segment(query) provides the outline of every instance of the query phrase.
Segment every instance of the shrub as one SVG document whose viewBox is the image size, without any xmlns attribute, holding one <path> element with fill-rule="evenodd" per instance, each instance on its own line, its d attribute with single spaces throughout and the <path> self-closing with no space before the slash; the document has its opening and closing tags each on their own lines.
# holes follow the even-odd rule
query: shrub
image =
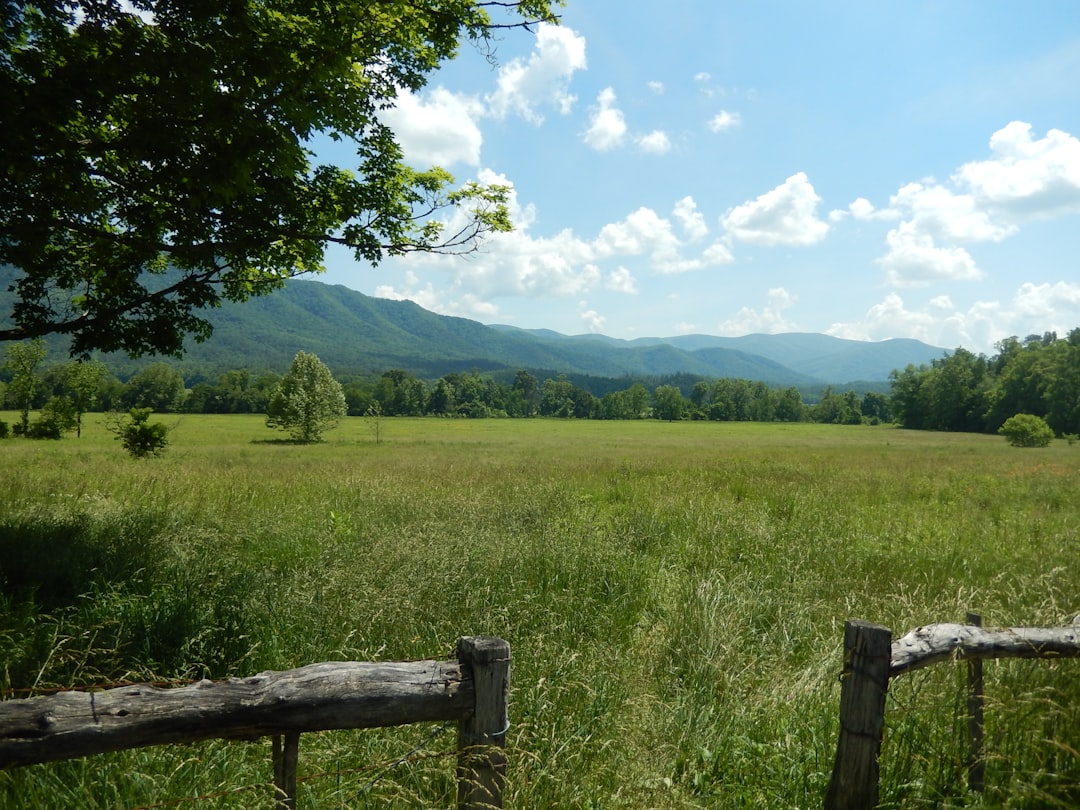
<svg viewBox="0 0 1080 810">
<path fill-rule="evenodd" d="M 1004 436 L 1012 446 L 1021 447 L 1045 447 L 1049 445 L 1054 437 L 1053 431 L 1043 418 L 1029 414 L 1017 414 L 1010 418 L 1000 427 L 998 432 Z"/>
<path fill-rule="evenodd" d="M 167 446 L 169 428 L 162 423 L 148 423 L 148 418 L 153 411 L 149 408 L 134 408 L 116 424 L 110 427 L 127 451 L 135 458 L 144 458 L 148 456 L 161 454 Z"/>
<path fill-rule="evenodd" d="M 0 439 L 4 439 L 9 437 L 10 433 L 10 428 L 8 424 L 4 421 L 0 419 Z"/>
<path fill-rule="evenodd" d="M 42 408 L 40 417 L 28 426 L 26 437 L 36 439 L 50 439 L 59 440 L 63 434 L 76 429 L 78 422 L 75 407 L 71 399 L 65 396 L 53 396 Z"/>
</svg>

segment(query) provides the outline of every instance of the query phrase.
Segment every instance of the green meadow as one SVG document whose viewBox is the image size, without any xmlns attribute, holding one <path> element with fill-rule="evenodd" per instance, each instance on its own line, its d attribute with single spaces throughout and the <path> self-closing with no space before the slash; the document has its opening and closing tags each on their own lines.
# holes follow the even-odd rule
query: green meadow
<svg viewBox="0 0 1080 810">
<path fill-rule="evenodd" d="M 1016 449 L 994 436 L 905 431 L 889 427 L 704 422 L 384 419 L 349 418 L 319 445 L 286 444 L 256 416 L 154 416 L 174 427 L 166 454 L 140 462 L 127 456 L 97 414 L 89 414 L 82 439 L 0 441 L 0 684 L 5 698 L 80 685 L 243 676 L 331 660 L 450 659 L 461 635 L 499 635 L 510 642 L 513 658 L 506 805 L 517 808 L 820 808 L 837 744 L 843 621 L 859 617 L 903 633 L 924 623 L 960 621 L 973 610 L 990 626 L 1060 626 L 1080 612 L 1080 448 L 1059 440 L 1046 449 Z M 1080 803 L 1080 660 L 987 662 L 986 791 L 966 791 L 965 666 L 949 662 L 903 676 L 890 685 L 882 759 L 882 807 L 1072 807 Z M 273 807 L 269 740 L 144 749 L 0 772 L 0 808 Z M 305 735 L 300 742 L 299 808 L 451 807 L 454 800 L 454 728 L 421 726 Z"/>
</svg>

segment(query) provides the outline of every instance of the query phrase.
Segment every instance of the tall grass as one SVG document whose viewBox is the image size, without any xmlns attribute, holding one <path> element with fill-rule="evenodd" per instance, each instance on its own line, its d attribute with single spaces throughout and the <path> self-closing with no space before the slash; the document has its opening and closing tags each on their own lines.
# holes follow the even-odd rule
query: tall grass
<svg viewBox="0 0 1080 810">
<path fill-rule="evenodd" d="M 1017 450 L 996 437 L 917 433 L 882 427 L 637 422 L 382 420 L 379 444 L 363 419 L 350 419 L 315 447 L 278 443 L 257 417 L 184 416 L 164 457 L 132 460 L 94 419 L 81 440 L 0 442 L 0 655 L 3 689 L 52 688 L 125 680 L 224 677 L 323 661 L 451 657 L 458 635 L 504 636 L 514 650 L 508 806 L 577 808 L 812 807 L 822 801 L 836 741 L 843 620 L 854 616 L 887 625 L 896 632 L 978 611 L 989 625 L 1060 625 L 1080 611 L 1078 452 L 1061 441 L 1046 450 Z M 987 792 L 975 797 L 965 791 L 960 668 L 942 665 L 898 679 L 891 688 L 883 757 L 883 806 L 1071 806 L 1080 800 L 1080 684 L 1075 661 L 988 663 Z M 175 797 L 204 796 L 269 781 L 266 741 L 135 751 L 0 773 L 0 807 L 141 807 Z M 452 757 L 371 770 L 414 749 L 437 753 L 454 747 L 450 730 L 410 728 L 303 735 L 301 763 L 301 781 L 301 807 L 450 806 L 454 791 Z M 270 807 L 269 789 L 249 789 L 199 801 L 198 807 Z"/>
</svg>

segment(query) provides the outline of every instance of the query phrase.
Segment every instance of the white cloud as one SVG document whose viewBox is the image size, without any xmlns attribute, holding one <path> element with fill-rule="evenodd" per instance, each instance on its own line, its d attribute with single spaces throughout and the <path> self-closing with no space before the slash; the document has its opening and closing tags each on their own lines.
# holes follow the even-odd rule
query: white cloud
<svg viewBox="0 0 1080 810">
<path fill-rule="evenodd" d="M 901 218 L 900 212 L 893 208 L 877 209 L 867 198 L 859 197 L 849 204 L 847 210 L 839 209 L 830 211 L 829 218 L 831 222 L 840 222 L 850 216 L 856 220 L 862 221 L 883 220 L 893 220 Z"/>
<path fill-rule="evenodd" d="M 734 258 L 728 245 L 721 241 L 717 241 L 708 247 L 702 255 L 702 261 L 704 266 L 715 266 L 732 263 Z"/>
<path fill-rule="evenodd" d="M 646 257 L 648 271 L 659 274 L 679 273 L 732 262 L 729 247 L 718 240 L 697 256 L 683 256 L 687 246 L 707 235 L 706 225 L 691 196 L 676 201 L 671 220 L 644 206 L 634 211 L 621 220 L 603 226 L 593 240 L 581 239 L 570 228 L 549 236 L 535 236 L 530 230 L 536 219 L 533 207 L 520 205 L 515 189 L 505 176 L 483 169 L 476 177 L 481 183 L 510 185 L 509 203 L 514 232 L 490 235 L 480 251 L 462 257 L 420 253 L 388 259 L 386 264 L 406 270 L 406 282 L 398 287 L 381 287 L 376 294 L 385 297 L 408 298 L 436 312 L 486 318 L 485 309 L 504 296 L 537 299 L 587 295 L 600 287 L 627 295 L 640 292 L 637 278 L 625 265 L 618 263 L 619 257 Z M 442 285 L 422 287 L 414 270 L 422 269 L 445 273 L 446 281 Z M 449 232 L 465 224 L 467 213 L 453 210 L 445 227 Z"/>
<path fill-rule="evenodd" d="M 973 281 L 983 278 L 983 274 L 972 257 L 965 249 L 958 247 L 937 247 L 931 235 L 919 230 L 916 223 L 904 222 L 887 233 L 888 254 L 876 261 L 885 271 L 888 283 L 897 287 L 923 286 L 935 281 Z"/>
<path fill-rule="evenodd" d="M 745 306 L 732 318 L 717 325 L 718 335 L 739 336 L 755 333 L 768 333 L 773 334 L 798 330 L 798 325 L 784 317 L 783 312 L 794 304 L 796 298 L 783 288 L 773 288 L 768 291 L 766 306 L 759 311 Z"/>
<path fill-rule="evenodd" d="M 598 94 L 596 106 L 592 108 L 589 127 L 584 134 L 584 139 L 587 145 L 598 151 L 608 151 L 620 145 L 624 139 L 627 131 L 627 127 L 622 111 L 615 106 L 616 98 L 614 91 L 611 87 L 607 87 Z"/>
<path fill-rule="evenodd" d="M 652 132 L 638 137 L 637 142 L 641 149 L 646 152 L 654 154 L 666 154 L 672 147 L 671 141 L 666 133 L 660 130 L 655 130 Z"/>
<path fill-rule="evenodd" d="M 432 165 L 447 167 L 459 162 L 472 166 L 479 166 L 482 134 L 474 120 L 482 114 L 482 106 L 474 99 L 449 92 L 440 86 L 421 96 L 403 92 L 397 98 L 395 107 L 384 112 L 383 120 L 396 134 L 408 161 L 425 168 Z"/>
<path fill-rule="evenodd" d="M 637 294 L 638 292 L 636 281 L 630 271 L 623 266 L 619 266 L 614 270 L 609 273 L 605 283 L 605 288 L 618 292 L 629 294 Z"/>
<path fill-rule="evenodd" d="M 749 243 L 764 245 L 792 245 L 803 246 L 815 244 L 823 240 L 829 229 L 829 225 L 816 217 L 816 210 L 820 199 L 804 173 L 800 172 L 790 177 L 780 186 L 728 211 L 720 220 L 732 238 Z"/>
<path fill-rule="evenodd" d="M 710 119 L 707 125 L 711 132 L 718 133 L 733 129 L 741 125 L 742 119 L 740 114 L 722 110 Z"/>
<path fill-rule="evenodd" d="M 579 303 L 579 316 L 589 332 L 596 333 L 602 332 L 606 323 L 606 318 L 593 309 L 589 309 L 586 300 Z"/>
<path fill-rule="evenodd" d="M 939 340 L 952 313 L 932 313 L 908 311 L 902 298 L 894 292 L 888 294 L 883 301 L 870 307 L 862 320 L 848 323 L 836 323 L 826 330 L 826 334 L 847 339 L 868 341 L 883 340 L 900 336 L 911 337 L 935 345 L 940 345 Z"/>
<path fill-rule="evenodd" d="M 513 111 L 529 122 L 539 125 L 544 117 L 535 110 L 539 105 L 552 104 L 563 114 L 568 114 L 577 99 L 567 90 L 573 73 L 586 67 L 586 40 L 569 28 L 541 23 L 537 28 L 535 49 L 528 60 L 514 59 L 500 69 L 495 92 L 486 98 L 491 116 L 502 118 Z"/>
<path fill-rule="evenodd" d="M 1030 124 L 1014 121 L 990 136 L 991 159 L 964 163 L 950 178 L 950 186 L 932 181 L 905 184 L 891 197 L 889 208 L 879 212 L 867 201 L 859 199 L 848 208 L 853 216 L 864 219 L 885 219 L 895 215 L 903 218 L 899 225 L 887 233 L 888 253 L 877 261 L 885 271 L 888 282 L 896 286 L 914 286 L 941 280 L 977 280 L 984 277 L 970 254 L 960 245 L 966 243 L 999 242 L 1015 234 L 1024 222 L 1080 212 L 1080 140 L 1060 130 L 1050 130 L 1042 140 L 1033 138 Z"/>
<path fill-rule="evenodd" d="M 953 176 L 954 181 L 968 188 L 978 202 L 1013 223 L 1065 214 L 1080 212 L 1080 140 L 1061 130 L 1051 129 L 1043 139 L 1034 140 L 1030 123 L 1014 121 L 992 135 L 989 143 L 993 159 L 964 164 Z"/>
<path fill-rule="evenodd" d="M 994 222 L 987 210 L 979 205 L 972 195 L 955 192 L 939 184 L 908 183 L 889 199 L 891 207 L 904 213 L 907 223 L 917 232 L 942 240 L 960 242 L 999 242 L 1017 231 L 1015 226 Z"/>
<path fill-rule="evenodd" d="M 660 95 L 664 94 L 666 89 L 662 81 L 648 81 L 646 87 L 656 95 Z"/>
<path fill-rule="evenodd" d="M 673 212 L 674 217 L 679 221 L 686 236 L 690 241 L 698 241 L 708 234 L 708 229 L 704 216 L 697 209 L 696 203 L 692 196 L 687 196 L 676 202 Z"/>
<path fill-rule="evenodd" d="M 1041 331 L 1059 330 L 1062 334 L 1074 327 L 1080 318 L 1080 284 L 1063 282 L 1052 284 L 1036 284 L 1028 282 L 1021 285 L 1014 298 L 1014 306 L 1018 314 L 1028 317 L 1034 320 L 1045 319 L 1047 323 L 1056 320 L 1060 324 Z M 1070 324 L 1063 327 L 1063 323 Z"/>
<path fill-rule="evenodd" d="M 977 301 L 964 310 L 955 308 L 948 296 L 937 296 L 929 300 L 925 309 L 908 309 L 903 299 L 895 292 L 888 294 L 882 302 L 871 307 L 861 321 L 833 324 L 826 332 L 834 336 L 858 340 L 882 340 L 901 336 L 915 338 L 935 346 L 950 349 L 962 346 L 976 353 L 993 354 L 997 343 L 1007 337 L 1055 331 L 1062 336 L 1075 326 L 1080 315 L 1080 284 L 1064 282 L 1051 284 L 1024 283 L 1008 302 Z"/>
<path fill-rule="evenodd" d="M 681 242 L 675 234 L 670 221 L 657 215 L 652 209 L 642 207 L 631 213 L 622 221 L 603 226 L 594 244 L 597 256 L 601 258 L 614 255 L 636 255 L 649 254 L 654 272 L 665 274 L 678 273 L 699 269 L 704 266 L 700 259 L 685 259 L 680 255 Z"/>
</svg>

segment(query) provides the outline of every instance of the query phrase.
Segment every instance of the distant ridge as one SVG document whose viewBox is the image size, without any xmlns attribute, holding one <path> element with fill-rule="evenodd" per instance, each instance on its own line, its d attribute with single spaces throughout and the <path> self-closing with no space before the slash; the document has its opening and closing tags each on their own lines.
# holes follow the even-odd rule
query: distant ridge
<svg viewBox="0 0 1080 810">
<path fill-rule="evenodd" d="M 730 338 L 700 335 L 624 340 L 593 334 L 569 336 L 545 329 L 529 330 L 503 325 L 488 326 L 472 320 L 435 314 L 412 302 L 374 298 L 342 286 L 300 279 L 290 281 L 284 290 L 240 304 L 229 304 L 209 314 L 216 331 L 208 343 L 191 345 L 184 361 L 203 366 L 285 369 L 297 350 L 313 351 L 338 374 L 375 373 L 396 367 L 422 378 L 433 379 L 452 372 L 476 370 L 483 372 L 529 370 L 601 377 L 654 377 L 684 374 L 715 378 L 734 377 L 780 385 L 805 385 L 887 381 L 891 371 L 945 356 L 946 350 L 913 340 L 855 341 L 811 333 L 764 334 Z"/>
<path fill-rule="evenodd" d="M 214 327 L 212 339 L 200 345 L 189 339 L 183 359 L 164 358 L 190 380 L 241 367 L 254 371 L 285 371 L 298 349 L 315 353 L 338 375 L 375 374 L 397 368 L 428 380 L 454 372 L 477 370 L 483 372 L 529 370 L 552 374 L 613 378 L 689 375 L 713 378 L 732 377 L 786 386 L 886 382 L 892 370 L 926 363 L 945 355 L 947 351 L 915 340 L 853 341 L 813 333 L 757 334 L 734 338 L 699 335 L 623 340 L 595 334 L 569 336 L 545 329 L 532 330 L 504 325 L 488 326 L 469 319 L 437 315 L 414 303 L 371 297 L 345 287 L 296 278 L 274 294 L 204 312 Z M 154 359 L 131 360 L 122 354 L 103 358 L 114 372 L 123 377 Z M 0 289 L 5 293 L 13 270 L 0 267 Z M 54 355 L 65 352 L 59 339 L 50 341 Z"/>
</svg>

